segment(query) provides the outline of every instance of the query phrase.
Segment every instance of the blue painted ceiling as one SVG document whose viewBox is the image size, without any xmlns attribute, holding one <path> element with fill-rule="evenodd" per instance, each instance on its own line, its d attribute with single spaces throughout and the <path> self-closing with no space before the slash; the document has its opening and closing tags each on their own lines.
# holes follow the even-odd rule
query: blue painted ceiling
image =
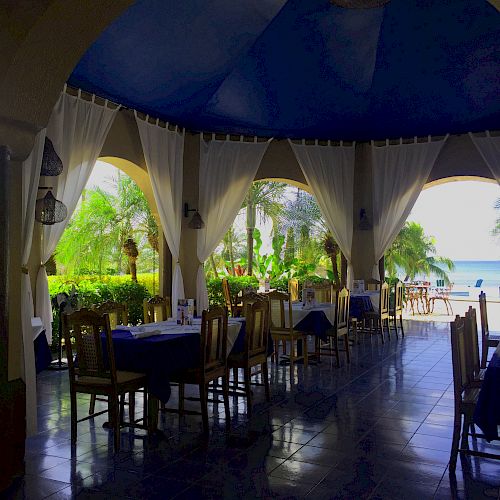
<svg viewBox="0 0 500 500">
<path fill-rule="evenodd" d="M 323 0 L 139 0 L 103 32 L 78 63 L 68 81 L 71 85 L 192 130 L 280 137 L 361 140 L 500 129 L 500 14 L 487 0 L 393 0 L 384 7 L 372 9 L 343 9 Z"/>
</svg>

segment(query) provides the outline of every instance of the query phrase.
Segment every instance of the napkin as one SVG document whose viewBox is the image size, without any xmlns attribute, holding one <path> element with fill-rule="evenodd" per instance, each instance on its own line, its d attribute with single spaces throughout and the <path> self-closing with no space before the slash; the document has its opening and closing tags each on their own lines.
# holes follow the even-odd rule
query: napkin
<svg viewBox="0 0 500 500">
<path fill-rule="evenodd" d="M 144 338 L 161 334 L 160 330 L 155 330 L 147 329 L 147 330 L 143 327 L 134 327 L 130 329 L 130 332 L 134 338 Z"/>
</svg>

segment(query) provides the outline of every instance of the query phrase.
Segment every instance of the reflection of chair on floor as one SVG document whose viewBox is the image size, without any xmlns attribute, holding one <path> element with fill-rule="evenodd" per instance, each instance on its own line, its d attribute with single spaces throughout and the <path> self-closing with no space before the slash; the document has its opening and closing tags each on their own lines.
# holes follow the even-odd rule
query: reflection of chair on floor
<svg viewBox="0 0 500 500">
<path fill-rule="evenodd" d="M 447 315 L 453 315 L 453 311 L 449 297 L 451 292 L 451 285 L 447 287 L 444 286 L 436 288 L 429 299 L 429 312 L 433 313 L 436 300 L 442 300 L 446 308 Z M 444 285 L 444 279 L 443 282 Z"/>
<path fill-rule="evenodd" d="M 482 343 L 481 368 L 485 368 L 488 360 L 488 351 L 490 347 L 497 347 L 500 342 L 500 335 L 491 335 L 489 331 L 487 312 L 487 307 L 486 294 L 482 291 L 479 296 L 479 302 L 481 321 Z"/>
</svg>

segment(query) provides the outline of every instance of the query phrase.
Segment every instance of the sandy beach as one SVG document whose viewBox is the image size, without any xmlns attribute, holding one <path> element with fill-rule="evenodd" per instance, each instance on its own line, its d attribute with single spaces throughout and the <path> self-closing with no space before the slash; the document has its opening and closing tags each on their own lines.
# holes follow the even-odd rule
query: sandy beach
<svg viewBox="0 0 500 500">
<path fill-rule="evenodd" d="M 477 292 L 468 297 L 462 296 L 450 296 L 450 303 L 454 314 L 447 314 L 446 307 L 443 301 L 439 300 L 435 302 L 434 310 L 432 314 L 412 314 L 412 310 L 404 309 L 404 319 L 419 321 L 452 322 L 457 314 L 463 316 L 470 306 L 476 309 L 479 325 L 479 304 L 478 300 L 479 292 Z M 491 290 L 485 290 L 487 297 L 487 302 L 488 322 L 490 331 L 500 332 L 500 298 L 498 298 L 498 290 L 496 294 Z"/>
</svg>

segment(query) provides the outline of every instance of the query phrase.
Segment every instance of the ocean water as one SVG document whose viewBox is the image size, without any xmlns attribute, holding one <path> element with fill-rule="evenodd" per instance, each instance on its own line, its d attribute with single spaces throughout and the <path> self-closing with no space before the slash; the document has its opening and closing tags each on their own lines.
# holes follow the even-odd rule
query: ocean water
<svg viewBox="0 0 500 500">
<path fill-rule="evenodd" d="M 462 294 L 462 292 L 469 292 L 471 296 L 482 290 L 486 292 L 488 296 L 496 297 L 500 297 L 500 261 L 454 261 L 455 269 L 448 273 L 451 283 L 453 283 L 452 294 Z M 430 277 L 420 276 L 415 279 L 420 280 L 430 280 L 432 285 L 436 285 L 437 276 L 431 275 Z M 481 286 L 477 288 L 475 287 L 476 283 L 479 279 L 483 280 Z"/>
</svg>

